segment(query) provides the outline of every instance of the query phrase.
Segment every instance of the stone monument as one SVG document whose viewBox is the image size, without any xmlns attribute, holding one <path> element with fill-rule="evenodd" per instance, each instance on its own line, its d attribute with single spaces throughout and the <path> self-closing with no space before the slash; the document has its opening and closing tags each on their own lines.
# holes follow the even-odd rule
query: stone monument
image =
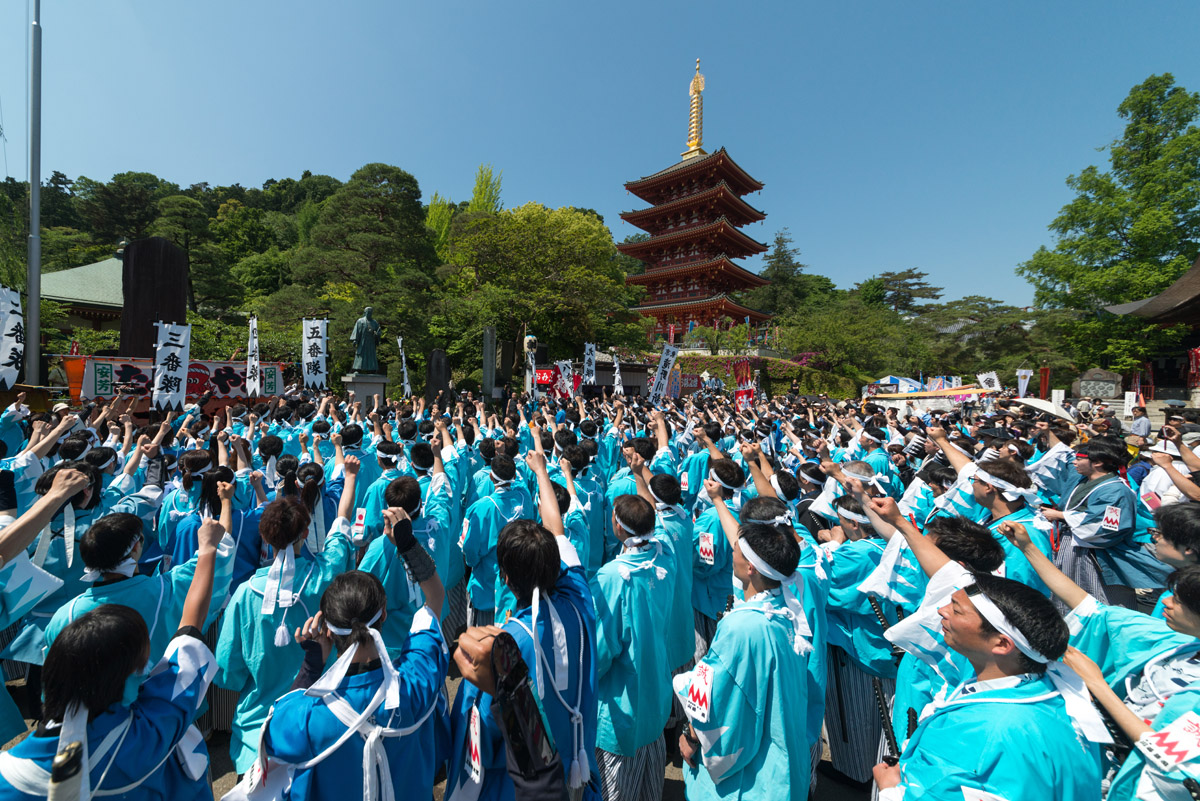
<svg viewBox="0 0 1200 801">
<path fill-rule="evenodd" d="M 1072 397 L 1081 397 L 1111 399 L 1120 399 L 1122 395 L 1123 380 L 1120 374 L 1098 368 L 1093 368 L 1084 372 L 1079 379 L 1072 383 L 1071 390 Z"/>
<path fill-rule="evenodd" d="M 380 324 L 373 317 L 373 308 L 368 306 L 364 310 L 363 316 L 356 321 L 351 337 L 355 347 L 355 355 L 352 368 L 353 372 L 342 377 L 342 383 L 347 390 L 355 393 L 356 399 L 364 402 L 364 408 L 369 408 L 372 396 L 378 394 L 382 397 L 386 397 L 387 376 L 381 373 L 377 355 L 377 348 L 381 334 Z"/>
</svg>

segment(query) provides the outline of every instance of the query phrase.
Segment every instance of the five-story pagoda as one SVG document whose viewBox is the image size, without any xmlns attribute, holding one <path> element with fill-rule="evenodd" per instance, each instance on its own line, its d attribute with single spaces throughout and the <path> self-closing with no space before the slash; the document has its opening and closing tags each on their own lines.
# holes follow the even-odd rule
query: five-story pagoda
<svg viewBox="0 0 1200 801">
<path fill-rule="evenodd" d="M 765 285 L 768 281 L 736 264 L 735 259 L 761 254 L 769 248 L 738 230 L 747 224 L 764 220 L 766 215 L 743 200 L 745 195 L 762 189 L 763 184 L 746 173 L 722 148 L 710 154 L 702 149 L 702 93 L 705 83 L 698 62 L 690 87 L 691 101 L 688 144 L 680 162 L 651 175 L 625 184 L 626 189 L 652 205 L 648 208 L 623 213 L 620 217 L 651 235 L 644 241 L 617 245 L 620 251 L 647 264 L 644 274 L 627 277 L 627 283 L 647 286 L 648 294 L 636 311 L 655 320 L 654 334 L 666 335 L 672 323 L 677 333 L 687 332 L 692 325 L 713 326 L 726 317 L 741 323 L 747 316 L 755 326 L 770 316 L 738 304 L 729 294 Z"/>
</svg>

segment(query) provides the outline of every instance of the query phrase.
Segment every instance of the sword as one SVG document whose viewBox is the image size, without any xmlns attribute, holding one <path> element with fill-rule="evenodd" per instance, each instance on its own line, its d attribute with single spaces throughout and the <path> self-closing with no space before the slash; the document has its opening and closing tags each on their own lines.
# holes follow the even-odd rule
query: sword
<svg viewBox="0 0 1200 801">
<path fill-rule="evenodd" d="M 868 594 L 867 599 L 883 630 L 886 631 L 891 625 L 884 614 L 882 607 L 877 597 L 873 594 Z M 895 662 L 899 664 L 904 654 L 904 650 L 897 645 L 893 644 L 892 649 L 892 655 Z M 898 612 L 898 617 L 902 614 Z"/>
<path fill-rule="evenodd" d="M 892 725 L 892 718 L 883 689 L 881 679 L 872 676 L 872 684 L 878 711 L 882 725 L 887 751 L 883 758 L 884 762 L 891 766 L 898 764 L 900 751 Z"/>
</svg>

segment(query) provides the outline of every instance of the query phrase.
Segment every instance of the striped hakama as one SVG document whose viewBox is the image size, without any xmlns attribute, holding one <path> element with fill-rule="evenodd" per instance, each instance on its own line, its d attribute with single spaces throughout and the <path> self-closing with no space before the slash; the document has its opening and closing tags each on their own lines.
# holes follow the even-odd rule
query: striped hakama
<svg viewBox="0 0 1200 801">
<path fill-rule="evenodd" d="M 859 668 L 844 650 L 836 646 L 829 646 L 828 679 L 826 690 L 825 722 L 829 743 L 833 768 L 854 781 L 865 782 L 872 780 L 874 767 L 878 762 L 878 753 L 882 732 L 882 724 L 875 698 L 872 676 Z M 885 695 L 890 700 L 895 692 L 895 679 L 881 679 Z"/>
<path fill-rule="evenodd" d="M 661 734 L 656 740 L 640 748 L 631 756 L 622 756 L 597 748 L 596 755 L 600 773 L 601 797 L 606 801 L 661 801 L 666 763 L 666 750 L 664 738 Z"/>
</svg>

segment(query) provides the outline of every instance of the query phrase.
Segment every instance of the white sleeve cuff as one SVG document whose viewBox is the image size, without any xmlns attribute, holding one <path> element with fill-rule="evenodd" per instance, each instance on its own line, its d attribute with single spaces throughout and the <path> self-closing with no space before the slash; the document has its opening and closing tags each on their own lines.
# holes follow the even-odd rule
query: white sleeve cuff
<svg viewBox="0 0 1200 801">
<path fill-rule="evenodd" d="M 569 568 L 577 567 L 581 565 L 580 559 L 574 546 L 566 536 L 556 536 L 556 540 L 559 548 L 560 560 Z"/>
<path fill-rule="evenodd" d="M 905 788 L 900 785 L 893 787 L 880 790 L 877 797 L 879 801 L 902 801 L 905 795 Z"/>
</svg>

